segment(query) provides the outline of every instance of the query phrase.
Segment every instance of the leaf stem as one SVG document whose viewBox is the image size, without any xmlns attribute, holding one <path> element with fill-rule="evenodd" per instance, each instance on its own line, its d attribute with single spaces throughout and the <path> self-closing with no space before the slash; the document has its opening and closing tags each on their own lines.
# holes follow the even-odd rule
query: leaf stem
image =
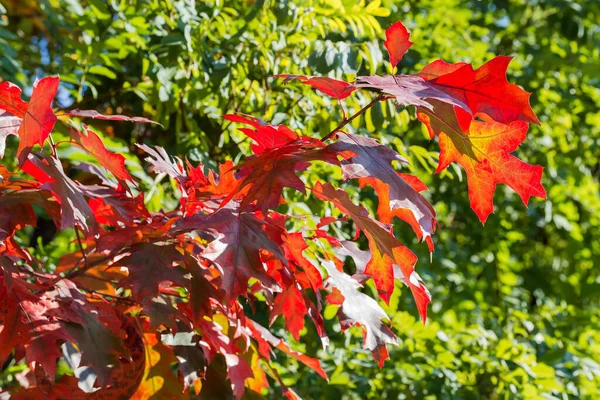
<svg viewBox="0 0 600 400">
<path fill-rule="evenodd" d="M 380 94 L 371 101 L 371 102 L 366 105 L 350 117 L 345 119 L 335 128 L 320 140 L 323 141 L 327 140 L 333 137 L 335 133 L 339 131 L 345 126 L 364 113 L 370 108 L 378 102 L 384 99 L 384 94 Z"/>
<path fill-rule="evenodd" d="M 48 138 L 50 145 L 52 154 L 54 158 L 57 158 L 56 147 L 55 143 L 52 137 L 52 136 L 51 132 L 48 136 Z"/>
<path fill-rule="evenodd" d="M 81 250 L 84 262 L 84 266 L 87 270 L 88 266 L 88 261 L 87 256 L 83 247 L 82 242 L 80 236 L 79 230 L 77 226 L 74 227 L 74 228 L 77 240 L 80 250 Z"/>
</svg>

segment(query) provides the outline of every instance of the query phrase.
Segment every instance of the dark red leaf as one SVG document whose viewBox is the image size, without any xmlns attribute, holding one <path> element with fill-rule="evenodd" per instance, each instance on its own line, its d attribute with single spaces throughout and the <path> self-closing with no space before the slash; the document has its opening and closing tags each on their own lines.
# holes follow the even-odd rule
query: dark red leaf
<svg viewBox="0 0 600 400">
<path fill-rule="evenodd" d="M 79 186 L 66 175 L 59 160 L 42 153 L 31 154 L 28 161 L 23 166 L 23 170 L 43 184 L 42 188 L 50 190 L 54 195 L 60 204 L 60 222 L 61 228 L 72 228 L 77 226 L 87 233 L 92 234 L 96 232 L 96 221 L 94 218 L 94 214 L 88 205 Z"/>
<path fill-rule="evenodd" d="M 351 83 L 327 77 L 299 75 L 279 74 L 281 75 L 275 75 L 276 78 L 284 78 L 284 84 L 292 80 L 297 80 L 304 84 L 309 85 L 318 90 L 330 96 L 339 100 L 343 100 L 352 94 L 357 88 Z"/>
<path fill-rule="evenodd" d="M 28 161 L 23 166 L 23 170 L 34 177 L 43 184 L 42 188 L 50 190 L 54 195 L 60 204 L 61 216 L 61 220 L 60 224 L 63 229 L 77 226 L 83 230 L 86 234 L 92 234 L 96 232 L 96 222 L 92 211 L 87 203 L 79 186 L 66 175 L 59 160 L 42 153 L 35 153 L 30 156 Z"/>
<path fill-rule="evenodd" d="M 234 301 L 240 295 L 246 295 L 248 280 L 254 277 L 269 287 L 274 283 L 272 279 L 266 274 L 260 256 L 260 251 L 265 250 L 272 254 L 285 263 L 287 262 L 281 249 L 265 232 L 263 227 L 268 223 L 250 212 L 240 212 L 234 201 L 227 206 L 209 216 L 197 215 L 186 218 L 174 227 L 175 231 L 183 231 L 197 229 L 214 231 L 216 238 L 206 247 L 201 256 L 211 261 L 219 268 L 222 278 L 222 287 L 225 292 L 228 304 Z"/>
<path fill-rule="evenodd" d="M 304 182 L 297 176 L 297 172 L 305 170 L 311 161 L 322 160 L 336 164 L 338 163 L 335 153 L 324 148 L 324 144 L 317 139 L 302 138 L 289 143 L 282 147 L 266 151 L 260 154 L 249 158 L 237 167 L 239 170 L 236 174 L 236 178 L 240 179 L 238 188 L 229 195 L 222 204 L 226 204 L 232 198 L 242 198 L 241 207 L 245 208 L 256 201 L 259 208 L 265 215 L 269 209 L 276 209 L 280 203 L 283 188 L 287 187 L 295 189 L 302 193 L 306 192 Z"/>
<path fill-rule="evenodd" d="M 121 282 L 121 286 L 126 286 L 131 288 L 133 297 L 138 302 L 142 303 L 147 301 L 151 298 L 157 297 L 159 292 L 159 285 L 166 281 L 182 286 L 186 286 L 186 281 L 184 277 L 186 271 L 176 265 L 184 262 L 184 258 L 174 245 L 163 245 L 147 243 L 142 243 L 132 248 L 131 254 L 117 261 L 117 265 L 128 268 L 129 274 L 128 278 Z"/>
<path fill-rule="evenodd" d="M 138 117 L 130 117 L 122 115 L 107 115 L 101 114 L 94 110 L 81 110 L 78 109 L 69 111 L 64 114 L 65 115 L 72 117 L 90 118 L 104 120 L 124 121 L 133 122 L 149 123 L 161 125 L 159 123 L 146 118 Z"/>
</svg>

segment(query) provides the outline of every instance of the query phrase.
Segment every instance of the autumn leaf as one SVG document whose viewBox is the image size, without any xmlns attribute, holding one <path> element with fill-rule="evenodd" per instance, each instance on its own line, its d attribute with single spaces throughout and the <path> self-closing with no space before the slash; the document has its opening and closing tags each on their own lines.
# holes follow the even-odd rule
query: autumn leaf
<svg viewBox="0 0 600 400">
<path fill-rule="evenodd" d="M 292 80 L 298 80 L 300 83 L 308 85 L 338 100 L 343 100 L 349 96 L 357 89 L 353 84 L 343 81 L 327 77 L 298 75 L 281 74 L 274 77 L 284 79 L 284 84 Z"/>
<path fill-rule="evenodd" d="M 28 162 L 23 165 L 23 171 L 24 171 L 43 183 L 42 189 L 47 189 L 51 191 L 60 204 L 61 225 L 62 229 L 77 226 L 83 230 L 86 234 L 93 234 L 96 230 L 96 222 L 92 211 L 87 203 L 79 186 L 66 175 L 59 160 L 55 158 L 42 153 L 35 153 L 30 156 Z"/>
<path fill-rule="evenodd" d="M 501 123 L 508 124 L 515 121 L 522 121 L 532 123 L 541 124 L 529 104 L 530 93 L 526 92 L 517 85 L 509 83 L 506 79 L 506 72 L 512 57 L 504 56 L 497 56 L 476 70 L 469 64 L 458 64 L 450 67 L 446 66 L 447 72 L 427 81 L 428 83 L 437 89 L 465 103 L 472 114 L 484 113 L 496 121 Z M 424 76 L 435 68 L 426 66 Z M 439 62 L 435 69 L 440 69 Z"/>
<path fill-rule="evenodd" d="M 132 291 L 132 295 L 136 301 L 143 303 L 154 297 L 158 296 L 160 283 L 167 281 L 182 286 L 186 286 L 186 279 L 184 279 L 185 271 L 176 265 L 183 263 L 185 259 L 181 253 L 176 249 L 175 245 L 164 245 L 148 243 L 141 243 L 131 249 L 130 254 L 118 261 L 117 264 L 128 269 L 129 277 L 122 281 L 120 285 L 130 287 Z"/>
<path fill-rule="evenodd" d="M 84 125 L 85 133 L 75 129 L 70 130 L 71 137 L 74 142 L 93 156 L 98 163 L 112 173 L 117 179 L 125 181 L 132 181 L 132 178 L 125 168 L 125 158 L 120 154 L 116 154 L 108 151 L 97 134 L 88 127 Z"/>
<path fill-rule="evenodd" d="M 11 82 L 5 81 L 0 83 L 0 109 L 20 118 L 24 117 L 27 111 L 28 103 L 21 99 L 22 90 L 16 85 Z"/>
<path fill-rule="evenodd" d="M 21 247 L 16 242 L 14 239 L 16 232 L 26 226 L 35 226 L 37 222 L 37 218 L 31 205 L 26 203 L 21 203 L 6 207 L 0 206 L 0 254 L 15 255 L 27 260 L 29 257 Z M 2 204 L 1 198 L 0 204 Z"/>
<path fill-rule="evenodd" d="M 374 299 L 364 294 L 358 290 L 361 286 L 356 280 L 337 269 L 332 261 L 323 261 L 322 264 L 327 270 L 329 276 L 327 280 L 328 285 L 337 289 L 343 298 L 338 314 L 342 329 L 346 330 L 355 324 L 359 324 L 364 331 L 364 336 L 363 347 L 371 352 L 381 368 L 388 357 L 387 344 L 397 344 L 397 338 L 387 325 L 382 321 L 390 319 L 389 318 Z"/>
<path fill-rule="evenodd" d="M 34 83 L 33 87 L 33 91 L 25 113 L 21 115 L 15 114 L 23 118 L 18 133 L 20 140 L 19 146 L 17 153 L 21 167 L 26 162 L 29 154 L 34 145 L 42 145 L 52 131 L 57 118 L 51 108 L 52 102 L 57 92 L 60 79 L 57 75 L 56 77 L 46 77 Z"/>
<path fill-rule="evenodd" d="M 303 294 L 301 292 L 296 286 L 291 286 L 282 293 L 276 296 L 273 308 L 271 312 L 271 322 L 273 322 L 278 315 L 283 315 L 285 319 L 285 324 L 287 329 L 297 341 L 300 337 L 300 332 L 304 327 L 304 318 L 308 311 Z"/>
<path fill-rule="evenodd" d="M 64 113 L 64 115 L 71 117 L 89 118 L 96 119 L 105 120 L 124 121 L 133 122 L 150 123 L 160 125 L 159 123 L 146 118 L 138 117 L 130 117 L 122 115 L 114 114 L 103 114 L 99 113 L 95 110 L 82 110 L 76 109 Z"/>
<path fill-rule="evenodd" d="M 99 386 L 105 386 L 118 368 L 120 358 L 129 356 L 129 352 L 123 341 L 125 335 L 121 328 L 121 321 L 114 309 L 105 302 L 90 302 L 73 282 L 66 280 L 57 281 L 55 290 L 48 292 L 46 296 L 57 306 L 48 312 L 52 319 L 58 321 L 60 325 L 69 335 L 72 342 L 76 343 L 82 354 L 81 364 L 92 366 L 96 374 Z"/>
<path fill-rule="evenodd" d="M 238 188 L 224 200 L 223 205 L 233 198 L 242 197 L 241 207 L 245 208 L 256 201 L 258 209 L 265 213 L 270 209 L 276 209 L 280 203 L 282 190 L 286 187 L 292 188 L 302 193 L 306 193 L 304 182 L 296 174 L 306 169 L 311 161 L 322 160 L 332 163 L 337 164 L 337 159 L 334 153 L 326 150 L 324 144 L 318 140 L 307 138 L 301 138 L 276 149 L 270 150 L 249 158 L 237 167 L 236 178 L 240 180 Z"/>
<path fill-rule="evenodd" d="M 281 248 L 265 233 L 264 226 L 268 223 L 260 218 L 254 213 L 240 211 L 233 202 L 209 216 L 197 215 L 185 218 L 173 228 L 177 231 L 197 229 L 211 229 L 217 237 L 207 245 L 201 256 L 213 262 L 219 268 L 222 278 L 222 287 L 225 292 L 228 304 L 232 302 L 240 295 L 245 295 L 247 291 L 247 283 L 250 278 L 255 278 L 267 285 L 274 284 L 273 279 L 266 274 L 262 265 L 260 254 L 261 250 L 265 250 L 277 257 L 283 262 L 287 263 Z"/>
<path fill-rule="evenodd" d="M 255 129 L 245 128 L 238 129 L 254 141 L 251 147 L 254 154 L 259 155 L 268 150 L 277 149 L 285 145 L 298 139 L 298 135 L 291 129 L 284 125 L 272 125 L 259 118 L 247 115 L 239 114 L 229 114 L 223 116 L 223 119 L 233 122 L 246 124 L 251 126 Z"/>
<path fill-rule="evenodd" d="M 384 44 L 389 54 L 391 64 L 394 69 L 398 63 L 399 63 L 405 54 L 412 45 L 413 44 L 410 40 L 410 35 L 406 27 L 399 21 L 391 25 L 386 31 L 386 40 Z"/>
<path fill-rule="evenodd" d="M 0 285 L 0 344 L 0 362 L 4 362 L 15 347 L 24 348 L 27 364 L 40 363 L 50 381 L 54 381 L 56 373 L 56 362 L 61 355 L 60 344 L 71 340 L 71 336 L 61 326 L 59 322 L 47 315 L 60 306 L 57 302 L 45 297 L 39 297 L 29 293 L 23 283 L 12 287 L 10 293 L 1 282 Z"/>
<path fill-rule="evenodd" d="M 527 136 L 528 124 L 517 120 L 509 125 L 496 122 L 481 113 L 482 121 L 470 120 L 468 116 L 462 116 L 466 121 L 461 126 L 466 126 L 468 130 L 461 132 L 447 128 L 442 131 L 439 125 L 433 125 L 427 113 L 421 113 L 420 118 L 432 130 L 439 136 L 440 154 L 438 167 L 436 172 L 441 172 L 452 162 L 458 162 L 466 171 L 471 206 L 483 224 L 494 210 L 493 197 L 497 183 L 505 183 L 518 193 L 526 206 L 531 196 L 546 198 L 546 193 L 541 183 L 541 178 L 543 170 L 542 166 L 532 166 L 511 155 Z"/>
<path fill-rule="evenodd" d="M 171 364 L 177 363 L 177 359 L 172 349 L 160 342 L 155 333 L 144 333 L 143 337 L 144 341 L 144 350 L 146 354 L 144 375 L 139 386 L 130 399 L 134 400 L 143 400 L 152 398 L 177 399 L 183 399 L 188 397 L 183 394 L 183 386 L 179 380 L 171 371 Z"/>
<path fill-rule="evenodd" d="M 3 158 L 6 146 L 6 138 L 10 135 L 17 136 L 21 125 L 21 118 L 17 117 L 5 113 L 0 115 L 0 158 Z"/>
<path fill-rule="evenodd" d="M 164 173 L 177 181 L 182 186 L 182 195 L 186 196 L 186 192 L 183 188 L 187 180 L 187 175 L 184 168 L 183 163 L 178 157 L 173 157 L 173 159 L 166 153 L 165 149 L 159 146 L 155 146 L 152 148 L 144 144 L 137 144 L 135 145 L 150 155 L 145 160 L 151 164 L 156 173 Z"/>
<path fill-rule="evenodd" d="M 391 75 L 381 76 L 376 75 L 372 76 L 361 76 L 357 77 L 357 87 L 377 89 L 395 99 L 399 106 L 407 106 L 411 105 L 428 109 L 433 109 L 432 101 L 437 100 L 449 104 L 460 107 L 466 110 L 470 110 L 466 103 L 461 99 L 456 97 L 451 93 L 447 93 L 441 90 L 422 77 L 417 75 Z"/>
<path fill-rule="evenodd" d="M 412 226 L 420 241 L 423 237 L 428 240 L 435 230 L 436 222 L 434 209 L 424 197 L 405 180 L 405 175 L 398 174 L 391 165 L 392 162 L 407 163 L 407 161 L 396 152 L 382 145 L 373 139 L 362 136 L 344 133 L 339 133 L 337 142 L 327 148 L 336 152 L 344 158 L 341 163 L 344 180 L 368 178 L 375 178 L 382 184 L 365 181 L 373 184 L 381 202 L 387 203 L 387 207 L 378 209 L 383 212 L 378 216 L 385 222 L 391 224 L 392 217 L 395 215 L 407 221 Z"/>
</svg>

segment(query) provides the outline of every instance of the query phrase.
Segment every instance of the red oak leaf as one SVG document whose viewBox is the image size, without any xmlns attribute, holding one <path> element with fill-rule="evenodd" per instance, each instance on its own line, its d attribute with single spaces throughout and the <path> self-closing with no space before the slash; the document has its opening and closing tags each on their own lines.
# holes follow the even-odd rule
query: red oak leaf
<svg viewBox="0 0 600 400">
<path fill-rule="evenodd" d="M 295 173 L 305 170 L 308 166 L 310 161 L 321 160 L 336 164 L 338 163 L 335 152 L 328 151 L 320 140 L 303 137 L 276 149 L 271 149 L 249 158 L 237 167 L 236 178 L 240 179 L 238 188 L 225 199 L 222 204 L 226 204 L 233 198 L 242 197 L 241 207 L 245 208 L 255 201 L 259 210 L 266 214 L 269 209 L 276 209 L 280 203 L 283 188 L 287 187 L 295 189 L 302 193 L 306 193 L 304 182 Z"/>
<path fill-rule="evenodd" d="M 58 303 L 46 297 L 39 297 L 29 293 L 26 287 L 20 281 L 18 286 L 13 285 L 9 293 L 6 289 L 1 275 L 0 277 L 0 344 L 0 362 L 4 362 L 9 354 L 18 346 L 25 348 L 25 356 L 29 365 L 35 362 L 40 364 L 51 381 L 53 381 L 56 373 L 56 361 L 61 355 L 59 347 L 61 343 L 72 340 L 70 335 L 62 328 L 60 324 L 49 315 L 53 309 L 60 308 Z"/>
<path fill-rule="evenodd" d="M 143 192 L 134 197 L 129 193 L 120 185 L 114 189 L 109 187 L 94 185 L 86 186 L 80 185 L 80 189 L 86 196 L 90 198 L 89 205 L 97 222 L 101 224 L 117 227 L 121 224 L 128 226 L 150 218 L 150 214 L 145 206 Z"/>
<path fill-rule="evenodd" d="M 187 175 L 182 162 L 178 157 L 173 157 L 173 161 L 164 148 L 158 146 L 154 146 L 154 149 L 144 144 L 137 144 L 135 145 L 151 156 L 144 159 L 151 164 L 156 173 L 164 173 L 177 181 L 180 185 L 182 189 L 182 195 L 185 196 L 187 195 L 184 188 L 187 181 Z"/>
<path fill-rule="evenodd" d="M 345 158 L 341 163 L 344 180 L 356 178 L 374 178 L 384 184 L 382 185 L 375 183 L 373 185 L 378 194 L 381 203 L 386 203 L 379 210 L 384 212 L 378 216 L 386 223 L 390 223 L 394 214 L 405 220 L 413 227 L 419 239 L 424 238 L 428 240 L 435 230 L 436 222 L 434 210 L 424 197 L 417 192 L 404 178 L 395 171 L 391 164 L 394 161 L 406 163 L 407 161 L 394 151 L 382 145 L 373 139 L 353 134 L 340 133 L 338 142 L 328 147 L 329 150 L 338 152 Z M 366 180 L 367 183 L 374 183 Z"/>
<path fill-rule="evenodd" d="M 234 122 L 243 123 L 251 126 L 255 129 L 243 128 L 239 129 L 254 141 L 251 147 L 254 154 L 259 155 L 268 150 L 273 149 L 277 149 L 293 141 L 298 139 L 298 135 L 291 129 L 284 125 L 271 125 L 259 118 L 247 115 L 231 114 L 222 116 L 225 119 Z"/>
<path fill-rule="evenodd" d="M 390 319 L 376 301 L 358 290 L 363 286 L 348 275 L 338 270 L 332 261 L 323 261 L 322 263 L 326 268 L 329 275 L 327 281 L 328 285 L 336 289 L 343 298 L 338 314 L 342 329 L 345 330 L 358 323 L 362 328 L 364 332 L 364 336 L 363 347 L 371 352 L 381 368 L 388 357 L 388 352 L 385 344 L 397 344 L 397 338 L 387 325 L 382 321 Z"/>
<path fill-rule="evenodd" d="M 188 162 L 187 169 L 189 178 L 186 184 L 187 197 L 183 203 L 183 206 L 185 210 L 184 215 L 188 216 L 200 211 L 215 211 L 226 197 L 236 190 L 239 181 L 235 178 L 235 170 L 233 161 L 229 160 L 219 166 L 219 175 L 210 169 L 207 177 L 204 173 L 202 164 L 194 168 Z"/>
<path fill-rule="evenodd" d="M 357 88 L 351 83 L 327 77 L 298 75 L 282 74 L 274 76 L 277 78 L 284 78 L 284 84 L 292 80 L 297 80 L 304 84 L 309 85 L 318 90 L 330 96 L 339 100 L 343 100 L 352 94 Z"/>
<path fill-rule="evenodd" d="M 448 93 L 433 85 L 422 77 L 417 75 L 391 75 L 381 76 L 376 75 L 372 76 L 361 76 L 357 77 L 357 86 L 382 90 L 383 93 L 393 96 L 400 107 L 410 105 L 423 107 L 429 109 L 433 109 L 432 101 L 436 100 L 460 107 L 469 111 L 468 105 L 462 99 L 455 96 L 454 93 Z"/>
<path fill-rule="evenodd" d="M 113 153 L 107 150 L 99 136 L 95 132 L 84 125 L 85 133 L 75 129 L 70 129 L 71 137 L 75 143 L 92 155 L 98 163 L 112 173 L 117 179 L 125 181 L 132 181 L 132 178 L 125 168 L 125 158 L 120 154 Z"/>
<path fill-rule="evenodd" d="M 124 121 L 133 122 L 151 123 L 160 125 L 159 123 L 146 118 L 138 117 L 130 117 L 122 115 L 109 115 L 101 114 L 94 110 L 79 110 L 77 109 L 69 111 L 64 114 L 65 115 L 72 117 L 90 118 L 104 120 Z"/>
<path fill-rule="evenodd" d="M 261 250 L 265 250 L 272 254 L 285 263 L 287 262 L 281 248 L 267 234 L 263 228 L 268 222 L 257 217 L 253 212 L 240 212 L 235 203 L 233 202 L 208 216 L 198 214 L 184 219 L 174 226 L 174 231 L 179 232 L 196 229 L 213 231 L 217 237 L 204 249 L 200 256 L 212 261 L 220 270 L 222 277 L 222 287 L 225 292 L 228 305 L 240 295 L 246 295 L 249 278 L 256 278 L 267 286 L 274 283 L 273 279 L 266 274 L 261 258 Z"/>
<path fill-rule="evenodd" d="M 57 119 L 51 107 L 54 98 L 57 92 L 60 79 L 57 75 L 56 77 L 46 77 L 34 83 L 31 99 L 27 105 L 27 109 L 24 115 L 18 133 L 20 140 L 19 147 L 17 153 L 19 159 L 20 165 L 24 165 L 33 146 L 37 144 L 42 146 L 44 142 L 51 132 Z"/>
<path fill-rule="evenodd" d="M 304 296 L 300 290 L 296 286 L 292 285 L 281 293 L 276 296 L 273 308 L 271 312 L 271 324 L 280 315 L 284 316 L 286 327 L 297 341 L 300 337 L 300 332 L 304 327 L 304 318 L 308 311 L 306 305 Z"/>
<path fill-rule="evenodd" d="M 10 82 L 6 81 L 0 83 L 0 110 L 3 110 L 20 118 L 24 117 L 27 111 L 28 104 L 21 99 L 22 90 L 16 85 Z"/>
<path fill-rule="evenodd" d="M 445 68 L 450 72 L 436 77 L 427 81 L 435 88 L 446 93 L 467 105 L 472 114 L 485 113 L 498 122 L 507 124 L 516 121 L 523 121 L 538 124 L 540 123 L 529 104 L 530 93 L 526 92 L 517 85 L 509 83 L 506 79 L 506 72 L 512 57 L 504 56 L 497 56 L 476 70 L 469 64 L 458 64 L 452 65 L 446 64 Z M 433 69 L 441 73 L 442 65 L 438 60 L 437 65 L 424 67 L 424 75 L 430 74 Z"/>
<path fill-rule="evenodd" d="M 457 112 L 459 122 L 457 126 L 469 129 L 463 132 L 448 125 L 442 126 L 433 122 L 428 114 L 421 112 L 419 118 L 434 132 L 439 136 L 440 148 L 440 154 L 437 172 L 441 172 L 453 161 L 459 163 L 466 170 L 471 207 L 478 216 L 481 222 L 485 223 L 489 214 L 493 212 L 493 194 L 498 183 L 505 183 L 518 193 L 526 206 L 531 196 L 546 198 L 546 193 L 541 183 L 543 167 L 530 165 L 511 155 L 527 136 L 528 124 L 521 121 L 516 121 L 508 125 L 496 122 L 481 113 L 480 117 L 485 121 L 470 120 L 470 116 L 464 115 L 459 109 Z"/>
<path fill-rule="evenodd" d="M 410 40 L 410 34 L 405 26 L 399 21 L 391 25 L 386 31 L 386 40 L 384 44 L 389 53 L 390 61 L 393 68 L 399 63 L 405 54 L 412 45 L 413 44 Z"/>
<path fill-rule="evenodd" d="M 395 238 L 383 224 L 371 218 L 366 209 L 351 202 L 347 193 L 341 190 L 337 190 L 329 183 L 323 185 L 318 182 L 313 189 L 313 193 L 320 199 L 330 201 L 341 211 L 353 220 L 358 229 L 362 231 L 368 239 L 372 257 L 365 269 L 365 273 L 373 278 L 381 298 L 388 303 L 394 288 L 394 264 L 398 265 L 412 293 L 423 321 L 426 321 L 427 306 L 430 301 L 430 295 L 426 288 L 418 279 L 414 269 L 417 259 L 415 255 Z"/>
<path fill-rule="evenodd" d="M 129 352 L 127 344 L 124 340 L 126 334 L 121 328 L 121 320 L 115 309 L 105 302 L 91 302 L 77 287 L 72 281 L 62 280 L 56 284 L 56 289 L 46 294 L 57 306 L 48 312 L 52 318 L 60 322 L 60 326 L 66 330 L 81 352 L 81 365 L 88 365 L 92 366 L 97 376 L 97 383 L 102 386 L 106 385 L 118 369 L 120 359 L 126 359 L 134 355 Z"/>
<path fill-rule="evenodd" d="M 287 232 L 284 237 L 284 241 L 283 242 L 286 259 L 292 262 L 303 271 L 297 270 L 294 277 L 300 282 L 305 289 L 312 287 L 315 292 L 322 288 L 323 280 L 321 273 L 316 267 L 303 256 L 303 251 L 308 248 L 308 246 L 301 232 L 297 232 L 291 233 Z M 308 286 L 302 281 L 305 276 L 309 284 Z"/>
<path fill-rule="evenodd" d="M 451 73 L 464 66 L 468 63 L 461 62 L 452 64 L 446 62 L 442 60 L 435 60 L 427 65 L 419 72 L 419 76 L 426 80 L 430 80 L 439 77 L 439 76 Z"/>
<path fill-rule="evenodd" d="M 96 232 L 96 222 L 92 211 L 87 203 L 79 186 L 66 175 L 59 160 L 42 153 L 36 153 L 29 156 L 29 160 L 23 166 L 23 170 L 43 184 L 42 189 L 47 189 L 51 191 L 60 204 L 61 216 L 61 229 L 78 226 L 87 234 L 91 234 Z"/>
<path fill-rule="evenodd" d="M 137 301 L 141 303 L 158 296 L 160 283 L 167 281 L 184 287 L 188 283 L 184 276 L 186 272 L 175 264 L 181 264 L 185 260 L 182 254 L 176 249 L 175 245 L 162 245 L 147 243 L 142 243 L 132 248 L 131 254 L 119 260 L 116 265 L 127 268 L 129 272 L 128 278 L 122 281 L 120 285 L 130 287 L 132 291 L 132 295 Z"/>
<path fill-rule="evenodd" d="M 14 237 L 17 231 L 28 225 L 36 226 L 37 218 L 31 204 L 23 203 L 19 203 L 8 207 L 4 207 L 0 206 L 0 254 L 14 255 L 24 259 L 30 258 L 26 252 L 15 242 Z"/>
</svg>

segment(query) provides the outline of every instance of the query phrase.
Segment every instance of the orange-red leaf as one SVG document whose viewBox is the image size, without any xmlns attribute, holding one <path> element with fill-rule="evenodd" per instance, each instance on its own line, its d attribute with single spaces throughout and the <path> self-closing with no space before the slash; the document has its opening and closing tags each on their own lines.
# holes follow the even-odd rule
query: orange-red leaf
<svg viewBox="0 0 600 400">
<path fill-rule="evenodd" d="M 405 54 L 412 45 L 413 44 L 410 40 L 410 34 L 405 26 L 399 21 L 391 25 L 386 31 L 386 41 L 383 43 L 388 51 L 392 67 L 395 67 L 402 59 Z"/>
<path fill-rule="evenodd" d="M 291 286 L 276 297 L 272 312 L 271 313 L 271 322 L 279 315 L 283 315 L 285 320 L 286 327 L 292 334 L 296 340 L 300 340 L 300 332 L 304 327 L 304 318 L 308 311 L 303 294 L 296 286 Z"/>
<path fill-rule="evenodd" d="M 420 112 L 419 117 L 428 127 L 431 131 L 439 136 L 440 148 L 440 154 L 437 172 L 441 172 L 453 161 L 458 163 L 466 170 L 471 206 L 483 224 L 493 211 L 493 194 L 498 183 L 505 183 L 518 193 L 526 206 L 531 195 L 545 199 L 546 193 L 541 183 L 543 167 L 530 165 L 511 155 L 527 136 L 528 124 L 521 121 L 516 121 L 508 125 L 497 122 L 482 114 L 484 121 L 470 120 L 470 116 L 464 116 L 461 111 L 457 109 L 458 123 L 453 127 L 436 123 L 431 115 L 426 112 Z M 461 126 L 467 129 L 463 132 L 459 130 Z"/>
<path fill-rule="evenodd" d="M 60 79 L 57 75 L 56 77 L 46 77 L 34 83 L 31 99 L 27 106 L 18 134 L 20 138 L 19 147 L 17 153 L 20 164 L 22 165 L 26 162 L 27 157 L 34 145 L 42 145 L 51 132 L 57 119 L 51 107 L 52 102 L 57 92 Z"/>
<path fill-rule="evenodd" d="M 280 148 L 288 143 L 298 139 L 298 135 L 291 129 L 284 125 L 272 125 L 259 118 L 247 115 L 239 114 L 229 114 L 222 117 L 232 122 L 242 123 L 253 127 L 255 129 L 243 128 L 239 129 L 255 142 L 251 147 L 255 155 L 261 154 L 267 150 Z"/>
<path fill-rule="evenodd" d="M 437 65 L 424 67 L 424 76 L 432 75 L 432 70 L 439 74 L 444 69 L 451 72 L 437 76 L 427 82 L 434 87 L 465 103 L 473 114 L 484 113 L 488 115 L 496 121 L 507 124 L 516 121 L 522 121 L 539 124 L 539 121 L 529 104 L 530 93 L 526 92 L 517 85 L 509 83 L 506 79 L 506 72 L 512 57 L 504 56 L 498 56 L 489 61 L 475 71 L 470 64 L 443 65 L 440 61 L 436 61 Z"/>
<path fill-rule="evenodd" d="M 127 180 L 132 181 L 132 178 L 125 168 L 125 158 L 120 154 L 113 153 L 107 150 L 99 136 L 95 132 L 84 125 L 85 131 L 84 133 L 74 129 L 71 130 L 71 136 L 75 143 L 92 155 L 98 163 L 112 173 L 117 179 L 125 181 Z"/>
<path fill-rule="evenodd" d="M 29 160 L 23 165 L 23 170 L 35 178 L 43 184 L 42 189 L 46 188 L 52 192 L 60 204 L 61 222 L 61 228 L 66 228 L 78 226 L 86 233 L 95 233 L 96 229 L 96 221 L 92 211 L 84 198 L 83 193 L 79 185 L 65 174 L 60 160 L 42 153 L 36 153 L 29 156 Z"/>
</svg>

